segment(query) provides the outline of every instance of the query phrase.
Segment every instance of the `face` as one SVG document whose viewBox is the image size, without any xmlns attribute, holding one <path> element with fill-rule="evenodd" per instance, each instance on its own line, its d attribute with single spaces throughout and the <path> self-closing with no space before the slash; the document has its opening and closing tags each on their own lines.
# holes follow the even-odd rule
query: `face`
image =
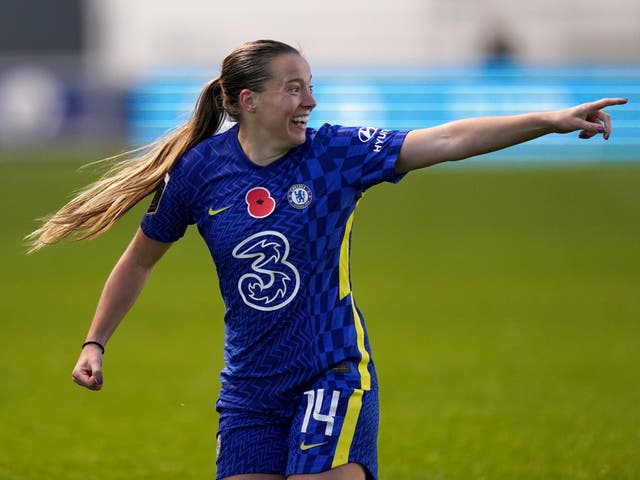
<svg viewBox="0 0 640 480">
<path fill-rule="evenodd" d="M 252 93 L 253 107 L 251 118 L 252 125 L 271 141 L 287 150 L 305 142 L 305 136 L 309 115 L 316 105 L 312 92 L 310 67 L 305 59 L 296 54 L 283 54 L 272 60 L 270 68 L 272 75 L 271 79 L 265 84 L 265 91 L 258 93 Z"/>
</svg>

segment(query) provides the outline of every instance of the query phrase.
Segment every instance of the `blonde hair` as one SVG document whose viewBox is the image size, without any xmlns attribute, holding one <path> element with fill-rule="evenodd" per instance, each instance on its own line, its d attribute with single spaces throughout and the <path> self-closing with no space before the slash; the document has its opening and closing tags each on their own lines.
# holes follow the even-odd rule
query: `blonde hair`
<svg viewBox="0 0 640 480">
<path fill-rule="evenodd" d="M 85 188 L 57 212 L 44 220 L 43 225 L 26 237 L 30 253 L 63 240 L 80 240 L 97 237 L 106 231 L 140 201 L 157 189 L 167 173 L 185 152 L 205 139 L 215 134 L 224 120 L 225 111 L 240 121 L 239 92 L 245 88 L 259 92 L 264 90 L 264 83 L 272 76 L 268 65 L 277 55 L 300 52 L 287 44 L 271 40 L 259 40 L 244 44 L 226 57 L 223 63 L 220 76 L 207 84 L 200 95 L 193 115 L 189 121 L 163 138 L 148 146 L 106 159 L 118 161 L 99 180 Z"/>
</svg>

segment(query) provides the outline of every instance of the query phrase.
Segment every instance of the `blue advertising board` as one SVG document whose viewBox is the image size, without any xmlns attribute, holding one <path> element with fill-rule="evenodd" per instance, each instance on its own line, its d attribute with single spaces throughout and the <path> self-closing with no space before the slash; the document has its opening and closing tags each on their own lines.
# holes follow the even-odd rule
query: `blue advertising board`
<svg viewBox="0 0 640 480">
<path fill-rule="evenodd" d="M 314 69 L 314 92 L 318 105 L 311 117 L 310 126 L 317 127 L 324 123 L 404 129 L 423 128 L 466 117 L 504 115 L 558 109 L 604 97 L 626 97 L 631 101 L 628 105 L 608 109 L 615 117 L 614 131 L 611 140 L 586 142 L 577 138 L 577 134 L 547 136 L 502 152 L 497 152 L 483 156 L 493 160 L 580 161 L 640 161 L 640 68 L 580 66 L 558 68 L 500 67 L 409 69 Z M 132 88 L 129 97 L 129 121 L 130 141 L 136 145 L 148 143 L 187 120 L 202 86 L 218 72 L 201 70 L 157 71 Z"/>
</svg>

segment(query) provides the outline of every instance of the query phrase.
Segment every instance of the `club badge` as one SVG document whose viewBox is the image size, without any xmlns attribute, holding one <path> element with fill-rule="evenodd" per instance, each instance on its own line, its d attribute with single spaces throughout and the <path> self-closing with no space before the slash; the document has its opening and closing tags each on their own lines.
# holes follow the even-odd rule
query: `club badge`
<svg viewBox="0 0 640 480">
<path fill-rule="evenodd" d="M 307 185 L 303 184 L 293 184 L 288 191 L 287 196 L 288 201 L 291 206 L 296 209 L 302 209 L 306 208 L 311 204 L 312 200 L 312 191 Z"/>
</svg>

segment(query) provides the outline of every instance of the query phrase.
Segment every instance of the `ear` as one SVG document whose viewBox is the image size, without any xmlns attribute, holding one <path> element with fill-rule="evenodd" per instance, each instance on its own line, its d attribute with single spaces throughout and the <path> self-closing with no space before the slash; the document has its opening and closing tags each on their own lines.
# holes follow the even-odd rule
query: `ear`
<svg viewBox="0 0 640 480">
<path fill-rule="evenodd" d="M 244 111 L 246 111 L 250 113 L 254 113 L 256 108 L 256 97 L 255 93 L 248 89 L 242 89 L 238 97 L 240 105 Z"/>
</svg>

